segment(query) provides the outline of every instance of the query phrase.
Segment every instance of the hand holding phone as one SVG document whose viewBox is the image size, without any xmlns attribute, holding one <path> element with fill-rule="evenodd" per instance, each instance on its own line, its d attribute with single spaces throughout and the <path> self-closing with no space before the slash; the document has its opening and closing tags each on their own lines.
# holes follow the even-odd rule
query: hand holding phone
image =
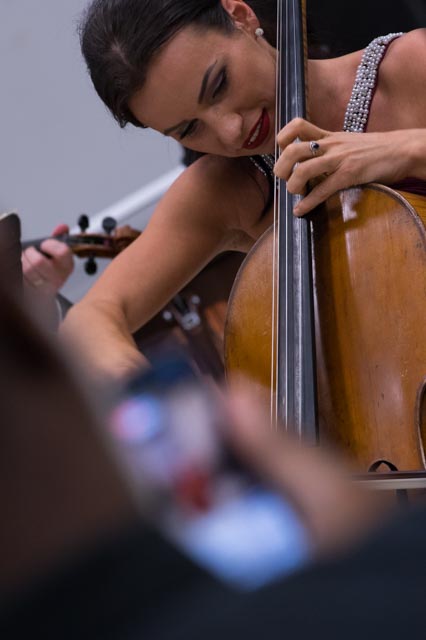
<svg viewBox="0 0 426 640">
<path fill-rule="evenodd" d="M 223 438 L 223 413 L 212 390 L 199 384 L 187 362 L 179 360 L 169 360 L 133 380 L 113 413 L 111 422 L 113 435 L 137 492 L 139 492 L 144 511 L 169 539 L 194 560 L 225 582 L 242 589 L 254 589 L 290 573 L 304 564 L 311 555 L 310 536 L 299 514 L 291 502 L 263 484 L 238 460 Z"/>
</svg>

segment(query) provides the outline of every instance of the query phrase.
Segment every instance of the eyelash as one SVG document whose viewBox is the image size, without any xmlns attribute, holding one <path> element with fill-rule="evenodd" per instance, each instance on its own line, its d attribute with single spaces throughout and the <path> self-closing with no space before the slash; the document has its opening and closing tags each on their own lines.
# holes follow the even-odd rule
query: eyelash
<svg viewBox="0 0 426 640">
<path fill-rule="evenodd" d="M 223 93 L 226 89 L 228 85 L 228 80 L 227 71 L 225 67 L 221 73 L 219 82 L 212 94 L 212 98 L 215 99 Z M 180 141 L 186 137 L 191 137 L 196 132 L 197 126 L 197 120 L 192 120 L 180 135 L 179 137 Z"/>
<path fill-rule="evenodd" d="M 216 98 L 224 92 L 228 85 L 228 81 L 227 70 L 225 67 L 220 74 L 220 79 L 218 84 L 214 90 L 212 96 L 214 100 Z"/>
<path fill-rule="evenodd" d="M 196 120 L 192 120 L 187 126 L 184 130 L 179 136 L 180 141 L 186 137 L 193 135 L 197 127 L 196 126 Z"/>
</svg>

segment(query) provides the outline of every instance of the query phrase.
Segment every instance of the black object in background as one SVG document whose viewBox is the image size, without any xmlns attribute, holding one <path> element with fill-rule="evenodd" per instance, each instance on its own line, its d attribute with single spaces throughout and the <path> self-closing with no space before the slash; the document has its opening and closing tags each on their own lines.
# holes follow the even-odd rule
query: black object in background
<svg viewBox="0 0 426 640">
<path fill-rule="evenodd" d="M 20 219 L 16 213 L 10 213 L 8 214 L 0 215 L 0 260 L 3 282 L 15 293 L 22 290 L 22 274 L 21 251 L 21 230 Z"/>
<path fill-rule="evenodd" d="M 426 0 L 307 0 L 308 23 L 313 42 L 317 45 L 322 45 L 326 57 L 333 57 L 361 49 L 368 45 L 375 37 L 392 32 L 407 31 L 426 26 Z"/>
</svg>

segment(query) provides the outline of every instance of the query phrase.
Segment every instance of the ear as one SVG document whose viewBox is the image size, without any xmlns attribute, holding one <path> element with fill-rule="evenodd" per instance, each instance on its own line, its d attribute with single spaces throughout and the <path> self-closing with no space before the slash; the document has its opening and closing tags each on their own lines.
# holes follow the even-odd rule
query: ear
<svg viewBox="0 0 426 640">
<path fill-rule="evenodd" d="M 220 0 L 224 9 L 230 16 L 234 23 L 235 27 L 253 34 L 256 28 L 259 27 L 259 21 L 256 15 L 249 5 L 242 0 Z"/>
</svg>

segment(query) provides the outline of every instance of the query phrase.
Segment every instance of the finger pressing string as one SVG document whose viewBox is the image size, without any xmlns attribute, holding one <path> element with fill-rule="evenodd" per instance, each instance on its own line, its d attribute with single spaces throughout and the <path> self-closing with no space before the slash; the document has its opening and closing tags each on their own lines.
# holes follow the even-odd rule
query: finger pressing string
<svg viewBox="0 0 426 640">
<path fill-rule="evenodd" d="M 289 145 L 282 153 L 276 163 L 274 168 L 274 172 L 277 177 L 285 180 L 289 180 L 291 176 L 300 164 L 308 161 L 309 166 L 317 161 L 316 159 L 326 155 L 323 145 L 316 141 L 300 142 Z M 310 177 L 321 175 L 324 171 L 324 166 L 321 170 L 314 174 L 310 173 Z M 326 170 L 330 169 L 327 166 Z M 311 167 L 310 172 L 313 172 Z"/>
<path fill-rule="evenodd" d="M 312 181 L 320 179 L 324 176 L 325 172 L 331 173 L 333 170 L 333 164 L 331 160 L 324 156 L 320 156 L 313 158 L 309 155 L 309 159 L 305 162 L 300 162 L 294 169 L 291 175 L 287 181 L 287 189 L 290 193 L 297 194 L 304 194 L 308 186 Z"/>
<path fill-rule="evenodd" d="M 339 190 L 338 178 L 335 174 L 331 174 L 312 189 L 294 209 L 294 214 L 299 217 L 304 215 L 311 211 L 320 204 Z"/>
<path fill-rule="evenodd" d="M 308 141 L 312 139 L 317 140 L 322 138 L 327 135 L 328 132 L 305 120 L 300 118 L 295 118 L 288 123 L 278 134 L 277 141 L 280 147 L 284 148 L 298 138 L 302 141 Z"/>
</svg>

